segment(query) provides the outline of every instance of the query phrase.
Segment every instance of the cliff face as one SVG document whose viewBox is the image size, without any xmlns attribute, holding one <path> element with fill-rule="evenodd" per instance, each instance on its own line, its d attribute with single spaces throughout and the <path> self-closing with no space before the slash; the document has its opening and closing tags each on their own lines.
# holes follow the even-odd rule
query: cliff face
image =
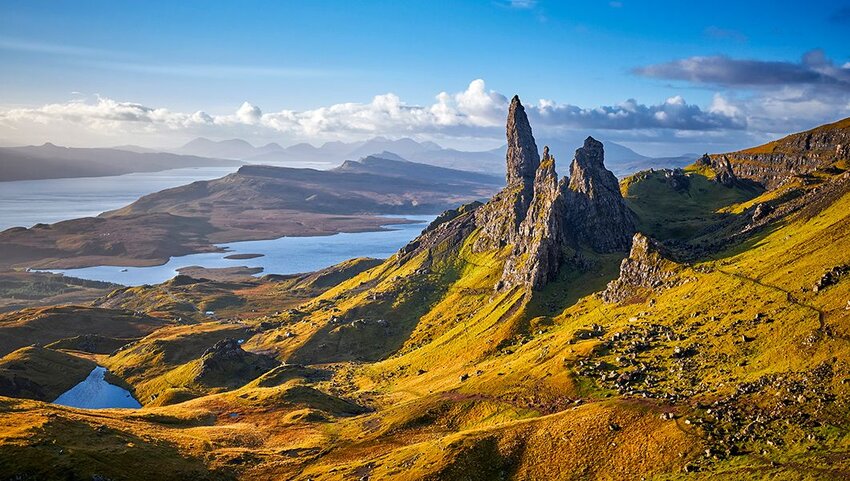
<svg viewBox="0 0 850 481">
<path fill-rule="evenodd" d="M 518 97 L 514 96 L 511 103 L 506 124 L 507 149 L 506 158 L 506 187 L 495 196 L 476 213 L 476 221 L 482 231 L 474 247 L 478 251 L 496 249 L 515 242 L 520 226 L 526 215 L 533 198 L 535 177 L 540 161 L 537 148 L 525 110 Z"/>
<path fill-rule="evenodd" d="M 850 118 L 804 132 L 793 134 L 779 140 L 757 147 L 733 153 L 710 155 L 710 166 L 719 172 L 727 170 L 727 164 L 735 176 L 757 182 L 769 189 L 775 188 L 791 176 L 807 173 L 840 160 L 850 160 Z"/>
<path fill-rule="evenodd" d="M 544 155 L 535 177 L 532 202 L 519 230 L 518 242 L 514 244 L 512 252 L 505 265 L 503 275 L 497 289 L 519 285 L 526 285 L 534 289 L 539 289 L 556 276 L 564 257 L 564 247 L 567 243 L 565 224 L 565 180 L 559 182 L 555 167 L 555 159 L 549 155 L 548 148 L 544 148 Z"/>
</svg>

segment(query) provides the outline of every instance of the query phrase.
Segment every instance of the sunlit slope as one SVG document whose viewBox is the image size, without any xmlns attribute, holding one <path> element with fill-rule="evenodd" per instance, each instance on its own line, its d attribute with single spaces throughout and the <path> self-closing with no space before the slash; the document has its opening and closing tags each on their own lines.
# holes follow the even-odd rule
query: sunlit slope
<svg viewBox="0 0 850 481">
<path fill-rule="evenodd" d="M 713 181 L 714 173 L 709 169 L 701 169 L 693 166 L 684 170 L 688 185 L 677 189 L 671 181 L 669 171 L 642 172 L 624 180 L 621 185 L 624 198 L 628 206 L 636 213 L 639 220 L 639 231 L 656 238 L 664 240 L 691 240 L 707 235 L 717 235 L 716 229 L 722 228 L 729 215 L 722 210 L 729 206 L 747 201 L 759 195 L 763 190 L 753 186 L 739 186 L 727 187 Z"/>
</svg>

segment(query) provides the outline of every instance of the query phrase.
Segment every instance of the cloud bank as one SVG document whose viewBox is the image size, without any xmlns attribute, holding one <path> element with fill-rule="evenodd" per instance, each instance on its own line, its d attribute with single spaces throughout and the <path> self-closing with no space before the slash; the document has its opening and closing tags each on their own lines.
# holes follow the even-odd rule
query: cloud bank
<svg viewBox="0 0 850 481">
<path fill-rule="evenodd" d="M 475 79 L 465 90 L 453 94 L 440 92 L 431 105 L 410 105 L 393 93 L 377 95 L 368 103 L 342 103 L 304 111 L 286 110 L 267 112 L 246 101 L 231 114 L 214 114 L 203 111 L 183 112 L 102 97 L 86 100 L 77 99 L 33 108 L 16 108 L 0 111 L 0 128 L 8 130 L 22 130 L 34 124 L 59 129 L 69 126 L 108 136 L 139 133 L 173 132 L 203 135 L 233 136 L 241 132 L 263 132 L 268 135 L 278 134 L 295 139 L 345 139 L 376 135 L 391 135 L 456 137 L 487 136 L 499 138 L 502 134 L 508 103 L 507 95 L 486 88 L 485 80 Z M 536 131 L 542 132 L 568 129 L 615 130 L 661 129 L 702 131 L 746 128 L 746 120 L 738 111 L 720 103 L 703 109 L 676 95 L 657 105 L 644 105 L 631 98 L 617 105 L 586 108 L 550 100 L 525 102 Z"/>
<path fill-rule="evenodd" d="M 676 80 L 727 87 L 753 87 L 757 88 L 800 85 L 834 88 L 850 92 L 850 69 L 846 66 L 837 67 L 833 61 L 827 58 L 822 50 L 813 50 L 806 53 L 799 63 L 793 62 L 749 60 L 732 59 L 726 56 L 696 56 L 664 63 L 635 68 L 634 73 L 647 77 Z"/>
<path fill-rule="evenodd" d="M 691 85 L 723 90 L 715 94 L 716 110 L 721 111 L 733 106 L 747 121 L 748 129 L 760 133 L 779 134 L 809 128 L 815 125 L 847 116 L 850 112 L 850 62 L 839 64 L 826 56 L 822 50 L 816 49 L 804 54 L 799 62 L 770 61 L 735 59 L 725 56 L 698 56 L 674 60 L 669 62 L 639 67 L 632 71 L 639 76 L 684 82 Z"/>
<path fill-rule="evenodd" d="M 266 109 L 246 101 L 231 113 L 185 112 L 104 97 L 82 98 L 37 107 L 0 109 L 0 138 L 16 139 L 16 143 L 52 141 L 76 144 L 94 139 L 101 145 L 120 142 L 139 143 L 155 138 L 174 144 L 198 135 L 216 138 L 243 137 L 260 141 L 299 142 L 320 142 L 332 140 L 358 140 L 377 135 L 434 140 L 463 148 L 473 142 L 478 147 L 502 143 L 509 96 L 486 87 L 484 79 L 475 79 L 462 92 L 439 92 L 431 103 L 423 105 L 408 103 L 392 92 L 374 96 L 371 101 L 340 103 L 306 110 Z M 690 144 L 690 149 L 743 147 L 850 115 L 850 63 L 838 64 L 819 50 L 811 50 L 797 62 L 738 59 L 722 56 L 695 56 L 634 68 L 634 75 L 715 90 L 710 104 L 702 106 L 688 102 L 678 94 L 658 103 L 643 103 L 631 98 L 617 104 L 588 107 L 546 99 L 523 99 L 537 136 L 546 137 L 573 130 L 596 134 L 612 140 L 658 146 L 665 144 Z"/>
</svg>

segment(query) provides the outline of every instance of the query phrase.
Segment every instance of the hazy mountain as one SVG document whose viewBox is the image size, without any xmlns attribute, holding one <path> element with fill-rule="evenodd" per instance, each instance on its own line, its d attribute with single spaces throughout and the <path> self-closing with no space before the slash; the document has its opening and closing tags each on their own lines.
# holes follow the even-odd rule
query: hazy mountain
<svg viewBox="0 0 850 481">
<path fill-rule="evenodd" d="M 161 151 L 156 149 L 145 147 L 139 146 L 137 145 L 127 144 L 125 145 L 113 146 L 112 149 L 132 152 L 139 153 L 154 153 Z"/>
<path fill-rule="evenodd" d="M 365 157 L 357 161 L 346 161 L 340 166 L 331 170 L 339 172 L 364 173 L 378 175 L 401 177 L 412 177 L 425 181 L 457 183 L 469 183 L 501 186 L 504 182 L 503 177 L 482 173 L 457 170 L 421 163 L 410 162 L 390 152 L 382 152 L 382 153 Z"/>
<path fill-rule="evenodd" d="M 137 172 L 150 172 L 189 167 L 240 165 L 241 161 L 157 152 L 138 152 L 109 148 L 68 148 L 47 143 L 39 146 L 0 148 L 0 181 L 26 180 L 58 178 L 111 176 Z"/>
<path fill-rule="evenodd" d="M 394 140 L 379 136 L 365 141 L 353 142 L 328 142 L 318 147 L 308 143 L 299 143 L 285 148 L 275 143 L 257 148 L 244 140 L 236 139 L 220 141 L 198 138 L 179 148 L 175 152 L 195 155 L 238 159 L 253 163 L 278 164 L 293 166 L 329 167 L 342 161 L 362 158 L 375 154 L 390 152 L 410 161 L 429 164 L 441 167 L 485 173 L 500 176 L 504 175 L 504 159 L 506 146 L 484 151 L 467 151 L 445 148 L 431 141 L 420 142 L 408 137 Z M 650 168 L 675 167 L 686 165 L 696 159 L 696 155 L 656 158 L 643 155 L 625 146 L 602 139 L 609 168 L 619 177 Z M 576 149 L 582 145 L 586 135 L 576 133 L 556 138 L 541 139 L 540 145 L 549 145 L 552 153 L 559 159 L 569 161 Z"/>
<path fill-rule="evenodd" d="M 220 141 L 214 141 L 204 138 L 196 138 L 178 149 L 175 150 L 176 153 L 206 157 L 211 157 L 233 159 L 243 159 L 257 154 L 258 149 L 246 141 L 241 139 L 232 139 Z"/>
</svg>

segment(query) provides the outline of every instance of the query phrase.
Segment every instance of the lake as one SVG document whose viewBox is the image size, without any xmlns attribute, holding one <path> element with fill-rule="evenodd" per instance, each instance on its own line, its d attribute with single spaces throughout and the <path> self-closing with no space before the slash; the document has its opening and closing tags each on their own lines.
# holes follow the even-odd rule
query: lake
<svg viewBox="0 0 850 481">
<path fill-rule="evenodd" d="M 271 240 L 235 242 L 218 245 L 228 251 L 221 253 L 204 253 L 173 257 L 164 265 L 149 267 L 127 267 L 105 266 L 49 271 L 79 278 L 111 282 L 131 286 L 162 283 L 178 274 L 177 269 L 190 266 L 200 266 L 210 268 L 245 266 L 264 268 L 261 274 L 291 274 L 315 271 L 355 257 L 387 258 L 419 234 L 435 216 L 431 215 L 388 216 L 419 221 L 412 224 L 402 224 L 387 226 L 385 231 L 354 233 L 343 233 L 327 236 L 301 237 L 283 237 Z M 224 259 L 233 254 L 261 254 L 264 256 L 251 259 Z"/>
<path fill-rule="evenodd" d="M 37 223 L 50 223 L 82 217 L 96 216 L 102 212 L 123 207 L 133 202 L 143 195 L 201 180 L 215 179 L 236 171 L 238 166 L 176 169 L 149 173 L 136 173 L 116 176 L 16 181 L 0 182 L 0 231 L 17 226 L 30 227 Z"/>
<path fill-rule="evenodd" d="M 53 403 L 71 407 L 91 409 L 120 408 L 130 408 L 137 409 L 142 407 L 127 389 L 108 383 L 105 378 L 106 368 L 98 366 L 92 370 L 88 377 L 58 397 Z"/>
</svg>

